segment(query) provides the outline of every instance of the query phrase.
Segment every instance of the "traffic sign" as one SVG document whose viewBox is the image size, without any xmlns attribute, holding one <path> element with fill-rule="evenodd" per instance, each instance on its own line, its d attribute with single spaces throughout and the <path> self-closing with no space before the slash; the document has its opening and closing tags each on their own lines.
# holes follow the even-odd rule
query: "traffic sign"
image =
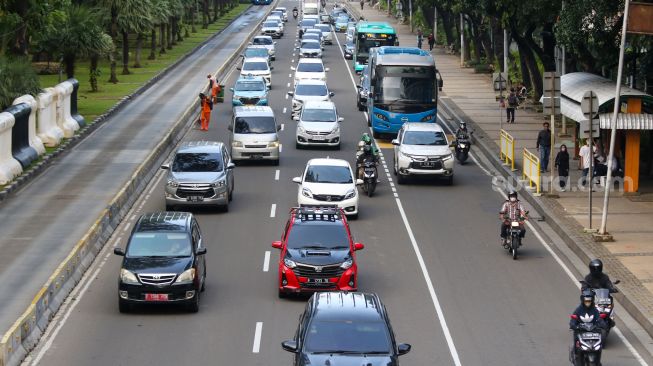
<svg viewBox="0 0 653 366">
<path fill-rule="evenodd" d="M 544 75 L 543 86 L 544 94 L 556 93 L 556 97 L 559 97 L 561 88 L 560 81 L 560 75 L 556 72 L 545 72 Z"/>
<path fill-rule="evenodd" d="M 591 137 L 596 138 L 600 137 L 600 123 L 599 119 L 593 119 L 590 127 L 589 120 L 584 120 L 580 121 L 580 125 L 579 136 L 581 138 L 590 138 L 590 129 L 591 131 Z"/>
<path fill-rule="evenodd" d="M 499 72 L 501 73 L 493 73 L 493 86 L 495 91 L 504 90 L 506 89 L 507 81 L 507 73 L 503 72 Z"/>
<path fill-rule="evenodd" d="M 591 91 L 585 92 L 581 101 L 581 110 L 584 116 L 588 119 L 594 119 L 599 109 L 599 103 L 598 98 L 595 92 Z"/>
</svg>

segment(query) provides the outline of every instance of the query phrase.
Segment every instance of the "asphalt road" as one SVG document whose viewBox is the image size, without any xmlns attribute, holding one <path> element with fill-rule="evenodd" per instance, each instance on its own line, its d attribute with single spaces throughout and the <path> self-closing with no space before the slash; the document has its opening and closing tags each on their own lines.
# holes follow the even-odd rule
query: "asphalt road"
<svg viewBox="0 0 653 366">
<path fill-rule="evenodd" d="M 117 304 L 117 277 L 121 259 L 111 254 L 113 245 L 123 246 L 136 217 L 145 212 L 164 210 L 162 173 L 157 175 L 82 281 L 26 364 L 63 365 L 290 365 L 292 356 L 281 349 L 280 342 L 292 338 L 306 299 L 278 299 L 275 289 L 278 254 L 269 244 L 280 237 L 289 209 L 296 204 L 297 187 L 290 179 L 300 174 L 308 158 L 329 156 L 353 161 L 356 141 L 367 128 L 363 114 L 355 108 L 355 91 L 350 73 L 351 62 L 343 59 L 338 44 L 325 47 L 325 65 L 330 68 L 328 82 L 340 115 L 346 119 L 341 126 L 343 141 L 341 150 L 296 150 L 294 144 L 295 122 L 290 119 L 291 100 L 286 98 L 294 61 L 295 23 L 291 18 L 286 27 L 286 36 L 278 41 L 272 80 L 271 104 L 284 128 L 281 134 L 282 149 L 280 166 L 249 164 L 236 167 L 236 189 L 229 213 L 196 211 L 208 250 L 207 259 L 208 279 L 199 314 L 190 314 L 172 307 L 143 308 L 132 314 L 119 314 Z M 569 277 L 537 238 L 529 231 L 519 261 L 513 261 L 498 244 L 497 212 L 503 198 L 491 189 L 491 179 L 474 161 L 457 167 L 453 187 L 434 180 L 421 180 L 397 187 L 383 174 L 374 198 L 361 197 L 360 219 L 350 222 L 356 239 L 367 246 L 358 254 L 360 291 L 378 292 L 387 307 L 398 341 L 413 344 L 413 350 L 401 359 L 402 365 L 568 365 L 568 315 L 578 303 L 578 291 Z M 227 122 L 232 114 L 229 104 L 217 105 L 208 134 L 191 129 L 186 140 L 206 139 L 228 141 Z M 611 334 L 603 365 L 637 365 L 641 364 L 615 334 Z M 391 149 L 383 149 L 388 168 L 392 166 Z M 270 252 L 269 271 L 265 271 L 266 252 Z M 283 1 L 279 4 L 291 8 L 297 2 Z M 231 87 L 237 75 L 232 74 L 226 84 Z M 256 335 L 257 323 L 262 331 Z"/>
</svg>

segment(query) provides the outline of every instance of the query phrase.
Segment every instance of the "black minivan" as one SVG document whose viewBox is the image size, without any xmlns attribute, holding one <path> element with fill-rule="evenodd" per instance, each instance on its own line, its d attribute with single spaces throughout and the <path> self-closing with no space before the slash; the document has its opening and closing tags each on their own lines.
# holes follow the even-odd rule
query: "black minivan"
<svg viewBox="0 0 653 366">
<path fill-rule="evenodd" d="M 341 365 L 398 366 L 398 356 L 408 353 L 412 349 L 408 343 L 397 344 L 385 307 L 377 294 L 356 292 L 324 292 L 314 294 L 309 300 L 304 312 L 300 318 L 295 339 L 282 342 L 282 348 L 295 354 L 293 365 L 297 366 L 330 364 Z"/>
<path fill-rule="evenodd" d="M 114 248 L 114 254 L 124 257 L 119 276 L 119 312 L 128 312 L 133 304 L 162 304 L 171 303 L 184 304 L 191 313 L 199 311 L 200 292 L 204 290 L 206 277 L 205 248 L 202 243 L 202 238 L 198 222 L 190 212 L 156 212 L 142 215 L 133 228 L 125 250 Z"/>
</svg>

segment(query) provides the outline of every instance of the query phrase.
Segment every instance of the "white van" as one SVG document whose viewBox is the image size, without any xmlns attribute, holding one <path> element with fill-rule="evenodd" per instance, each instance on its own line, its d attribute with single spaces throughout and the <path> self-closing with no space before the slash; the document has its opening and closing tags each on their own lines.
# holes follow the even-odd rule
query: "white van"
<svg viewBox="0 0 653 366">
<path fill-rule="evenodd" d="M 281 128 L 277 123 L 272 108 L 268 106 L 239 106 L 234 108 L 233 113 L 233 118 L 228 128 L 231 132 L 231 156 L 233 161 L 252 160 L 271 160 L 275 165 L 279 165 L 279 141 L 278 132 Z"/>
</svg>

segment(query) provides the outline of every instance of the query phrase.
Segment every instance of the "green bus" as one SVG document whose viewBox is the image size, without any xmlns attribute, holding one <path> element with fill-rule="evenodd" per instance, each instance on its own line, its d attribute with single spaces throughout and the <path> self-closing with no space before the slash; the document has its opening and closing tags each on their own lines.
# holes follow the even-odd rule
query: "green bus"
<svg viewBox="0 0 653 366">
<path fill-rule="evenodd" d="M 356 26 L 356 30 L 354 35 L 355 43 L 355 50 L 353 58 L 354 68 L 356 73 L 360 73 L 368 62 L 369 52 L 370 48 L 385 46 L 393 46 L 398 45 L 398 39 L 394 28 L 386 22 L 376 22 L 360 21 Z"/>
</svg>

